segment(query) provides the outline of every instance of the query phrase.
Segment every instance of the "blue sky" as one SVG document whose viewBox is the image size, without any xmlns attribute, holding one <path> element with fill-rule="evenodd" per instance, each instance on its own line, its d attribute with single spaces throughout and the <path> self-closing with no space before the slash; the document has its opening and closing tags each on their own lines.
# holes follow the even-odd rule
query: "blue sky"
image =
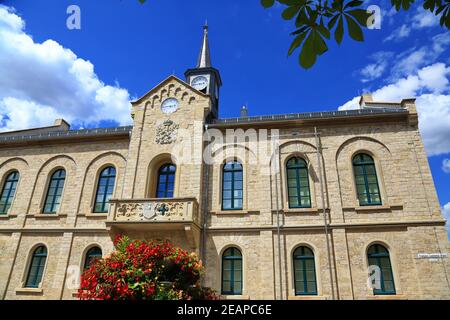
<svg viewBox="0 0 450 320">
<path fill-rule="evenodd" d="M 382 100 L 398 100 L 409 97 L 417 97 L 421 121 L 421 127 L 441 205 L 450 213 L 450 172 L 450 162 L 445 162 L 450 156 L 450 56 L 449 51 L 450 33 L 439 26 L 436 18 L 414 7 L 408 12 L 396 13 L 389 8 L 390 1 L 373 1 L 366 4 L 378 4 L 382 10 L 381 30 L 367 30 L 365 43 L 358 43 L 346 38 L 340 47 L 331 42 L 329 52 L 324 55 L 311 70 L 305 71 L 298 66 L 297 55 L 287 58 L 287 52 L 291 39 L 292 23 L 281 20 L 281 6 L 266 10 L 261 7 L 258 0 L 149 0 L 143 6 L 136 0 L 48 0 L 18 1 L 6 0 L 1 3 L 11 8 L 0 16 L 0 33 L 3 26 L 11 38 L 0 35 L 0 112 L 3 118 L 0 129 L 7 130 L 51 124 L 55 117 L 62 116 L 76 127 L 107 126 L 128 123 L 127 100 L 140 96 L 173 72 L 182 79 L 185 70 L 195 65 L 201 41 L 203 23 L 207 18 L 210 29 L 210 42 L 213 65 L 221 71 L 223 82 L 220 111 L 221 117 L 236 117 L 242 104 L 248 105 L 250 115 L 344 109 L 354 108 L 357 96 L 366 91 L 375 92 L 375 98 Z M 81 30 L 69 30 L 66 26 L 67 6 L 77 4 L 81 10 Z M 26 115 L 17 110 L 27 110 Z M 12 69 L 24 71 L 12 73 Z"/>
</svg>

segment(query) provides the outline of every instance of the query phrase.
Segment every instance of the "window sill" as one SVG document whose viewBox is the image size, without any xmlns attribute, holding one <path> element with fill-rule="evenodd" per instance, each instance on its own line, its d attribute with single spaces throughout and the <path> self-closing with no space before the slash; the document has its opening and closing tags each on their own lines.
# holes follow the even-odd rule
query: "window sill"
<svg viewBox="0 0 450 320">
<path fill-rule="evenodd" d="M 87 218 L 88 219 L 103 219 L 108 218 L 109 214 L 107 213 L 89 213 L 85 214 L 81 213 L 82 214 L 78 214 L 78 216 L 82 216 Z"/>
<path fill-rule="evenodd" d="M 221 298 L 224 300 L 250 300 L 250 297 L 247 295 L 221 295 Z"/>
<path fill-rule="evenodd" d="M 323 210 L 318 208 L 289 208 L 280 210 L 286 214 L 309 214 L 307 213 L 317 214 L 320 212 L 324 211 Z M 275 211 L 276 213 L 276 210 L 272 210 Z M 328 211 L 328 209 L 325 210 Z"/>
<path fill-rule="evenodd" d="M 210 214 L 221 215 L 239 215 L 254 214 L 258 214 L 261 212 L 258 210 L 251 211 L 247 210 L 221 210 L 219 211 L 211 211 Z"/>
<path fill-rule="evenodd" d="M 44 213 L 41 213 L 37 214 L 31 214 L 26 216 L 29 217 L 37 219 L 50 219 L 48 220 L 54 219 L 58 219 L 63 217 L 67 217 L 67 214 L 58 214 Z"/>
<path fill-rule="evenodd" d="M 41 288 L 16 288 L 15 292 L 19 295 L 27 295 L 34 294 L 38 295 L 43 294 L 43 289 Z"/>
<path fill-rule="evenodd" d="M 345 211 L 354 211 L 363 213 L 367 213 L 381 211 L 391 211 L 395 209 L 402 209 L 404 205 L 397 204 L 395 205 L 381 205 L 365 206 L 345 207 L 341 208 Z"/>
<path fill-rule="evenodd" d="M 395 295 L 368 295 L 367 298 L 369 300 L 407 300 L 407 297 L 401 294 L 397 294 Z"/>
<path fill-rule="evenodd" d="M 4 219 L 7 220 L 5 219 L 15 218 L 19 215 L 15 214 L 0 214 L 0 219 Z"/>
<path fill-rule="evenodd" d="M 304 296 L 288 296 L 288 300 L 327 300 L 330 298 L 327 296 L 317 296 L 312 295 L 310 296 L 306 295 Z"/>
</svg>

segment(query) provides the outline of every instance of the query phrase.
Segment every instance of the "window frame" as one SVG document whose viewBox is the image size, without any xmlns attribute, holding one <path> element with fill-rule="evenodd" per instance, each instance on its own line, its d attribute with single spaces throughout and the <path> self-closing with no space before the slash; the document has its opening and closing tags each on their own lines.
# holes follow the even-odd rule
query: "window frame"
<svg viewBox="0 0 450 320">
<path fill-rule="evenodd" d="M 244 277 L 243 273 L 244 265 L 242 251 L 238 247 L 232 246 L 227 248 L 222 252 L 221 259 L 221 294 L 228 295 L 242 295 L 243 289 Z M 225 267 L 224 260 L 231 261 L 231 265 L 230 270 L 225 270 L 230 273 L 230 280 L 226 281 L 230 283 L 230 290 L 225 292 L 224 287 L 224 281 Z M 235 283 L 234 276 L 235 271 L 240 271 L 241 280 L 236 282 L 240 282 L 240 287 L 236 291 L 234 287 Z M 235 262 L 240 260 L 241 264 L 241 270 L 235 270 Z M 232 250 L 231 255 L 225 256 L 226 253 Z M 239 255 L 234 255 L 236 250 Z"/>
<path fill-rule="evenodd" d="M 372 155 L 366 152 L 357 152 L 352 158 L 352 166 L 356 197 L 360 206 L 381 206 L 383 203 L 382 195 L 380 187 L 377 166 L 375 160 Z M 371 194 L 369 185 L 368 176 L 371 175 L 376 178 L 376 182 L 377 194 L 379 198 L 379 202 L 374 202 L 370 199 L 374 193 Z M 360 195 L 358 191 L 358 185 L 362 185 L 357 183 L 357 176 L 363 177 L 364 183 L 364 193 L 367 198 L 367 202 L 363 202 L 360 198 Z M 361 159 L 361 163 L 355 163 L 357 157 L 362 157 L 366 156 L 370 158 L 371 162 L 365 162 Z M 374 174 L 368 174 L 366 169 L 370 166 L 373 166 Z M 360 167 L 362 171 L 362 174 L 357 174 L 356 167 Z"/>
<path fill-rule="evenodd" d="M 379 243 L 373 243 L 367 247 L 366 259 L 369 267 L 374 264 L 370 264 L 370 259 L 376 259 L 376 264 L 380 269 L 380 279 L 381 289 L 372 288 L 372 290 L 374 295 L 396 295 L 397 293 L 391 257 L 389 248 L 383 244 Z M 386 259 L 389 263 L 389 273 L 392 280 L 385 280 L 382 266 L 381 259 Z M 385 290 L 385 281 L 392 283 L 393 290 Z M 372 247 L 376 248 L 376 253 L 373 254 L 369 253 Z M 381 247 L 386 251 L 380 253 L 378 249 Z"/>
<path fill-rule="evenodd" d="M 295 209 L 312 208 L 311 183 L 310 184 L 308 162 L 304 158 L 297 156 L 290 156 L 285 163 L 286 187 L 287 200 L 289 209 Z M 305 196 L 301 196 L 301 189 L 307 187 L 308 191 L 308 197 L 309 204 L 303 205 L 302 198 L 306 198 Z M 294 171 L 296 184 L 295 187 L 291 187 L 289 184 L 290 171 Z M 306 170 L 306 177 L 307 185 L 303 187 L 300 182 L 301 178 L 301 170 Z M 300 205 L 296 206 L 291 204 L 291 198 L 296 198 Z M 296 161 L 295 166 L 289 167 L 289 163 L 294 160 Z M 296 194 L 292 196 L 290 190 L 295 188 Z M 302 168 L 301 164 L 305 165 Z"/>
<path fill-rule="evenodd" d="M 115 166 L 111 165 L 107 165 L 100 169 L 99 172 L 94 196 L 93 209 L 93 213 L 98 214 L 104 214 L 108 213 L 109 209 L 109 199 L 107 202 L 106 200 L 108 193 L 107 194 L 107 189 L 110 185 L 109 183 L 105 185 L 105 193 L 104 193 L 102 201 L 100 202 L 97 201 L 99 193 L 100 185 L 102 178 L 108 179 L 108 183 L 112 177 L 112 175 L 104 176 L 101 175 L 107 170 L 110 169 L 114 169 L 114 176 L 113 191 L 111 194 L 111 198 L 114 194 L 115 190 L 117 183 L 116 185 L 117 175 L 117 170 Z M 102 210 L 97 210 L 97 204 L 101 204 L 100 203 L 102 204 Z"/>
<path fill-rule="evenodd" d="M 173 163 L 166 163 L 161 165 L 158 169 L 157 174 L 155 193 L 155 198 L 158 199 L 173 199 L 175 195 L 175 187 L 177 170 L 177 166 Z M 168 193 L 169 191 L 168 186 L 170 185 L 169 180 L 169 176 L 173 176 L 173 187 L 172 194 L 170 197 Z M 162 176 L 166 177 L 165 178 L 164 186 L 164 190 L 160 190 L 159 186 L 160 186 Z M 170 170 L 166 172 L 162 172 L 162 170 L 166 168 L 170 168 L 168 169 Z M 165 197 L 160 197 L 158 193 L 163 192 L 164 196 Z M 170 169 L 172 166 L 174 169 L 173 171 Z"/>
<path fill-rule="evenodd" d="M 55 170 L 54 170 L 50 176 L 47 186 L 46 194 L 44 198 L 44 201 L 42 209 L 42 213 L 45 214 L 56 214 L 59 210 L 61 206 L 67 175 L 67 171 L 63 168 L 59 168 Z M 60 201 L 56 208 L 55 207 L 56 203 L 55 203 L 57 192 L 52 196 L 53 198 L 51 206 L 51 210 L 47 211 L 46 208 L 48 200 L 50 196 L 50 191 L 51 185 L 53 180 L 57 181 L 57 186 L 55 192 L 60 188 L 61 190 Z M 63 171 L 64 173 L 64 177 L 62 178 L 55 178 L 56 173 Z M 62 180 L 62 186 L 59 185 Z"/>
<path fill-rule="evenodd" d="M 318 287 L 316 261 L 316 256 L 313 249 L 308 246 L 304 245 L 300 245 L 295 248 L 292 253 L 293 278 L 294 282 L 294 292 L 295 296 L 318 296 Z M 313 263 L 314 269 L 313 269 L 315 289 L 314 291 L 308 291 L 308 283 L 312 281 L 307 281 L 307 271 L 312 271 L 307 269 L 306 261 L 312 261 Z M 305 291 L 297 291 L 297 282 L 296 271 L 297 273 L 296 265 L 296 261 L 300 261 L 302 265 L 302 269 L 303 271 L 302 275 L 303 289 Z M 304 254 L 305 248 L 311 252 L 311 255 L 308 256 Z M 296 254 L 298 250 L 301 250 L 301 255 Z"/>
<path fill-rule="evenodd" d="M 95 259 L 99 259 L 103 258 L 103 252 L 102 248 L 98 245 L 97 246 L 96 244 L 89 247 L 88 247 L 83 256 L 82 271 L 89 269 L 91 262 L 92 264 L 92 258 L 89 262 L 89 264 L 87 264 L 88 262 L 89 254 L 92 250 L 96 249 L 100 250 L 100 255 L 92 255 L 98 257 Z"/>
<path fill-rule="evenodd" d="M 8 215 L 10 208 L 11 208 L 17 193 L 17 190 L 20 178 L 20 174 L 18 170 L 12 170 L 7 173 L 2 186 L 2 190 L 0 194 L 0 199 L 3 198 L 3 194 L 6 190 L 6 186 L 8 182 L 11 182 L 11 185 L 15 185 L 14 186 L 14 192 L 11 196 L 12 190 L 12 186 L 9 189 L 7 198 L 2 210 L 0 210 L 0 216 L 3 215 Z M 14 175 L 17 175 L 17 178 L 11 178 L 11 180 L 8 179 Z M 9 205 L 8 203 L 9 200 Z"/>
<path fill-rule="evenodd" d="M 39 244 L 34 247 L 31 251 L 31 255 L 29 259 L 29 263 L 27 265 L 26 273 L 24 281 L 23 287 L 29 289 L 36 289 L 41 288 L 44 277 L 46 269 L 48 256 L 48 250 L 47 246 L 43 244 Z M 37 255 L 42 255 L 37 258 L 41 258 L 38 265 L 39 268 L 35 274 L 35 278 L 33 284 L 29 284 L 33 263 Z M 41 248 L 45 248 L 45 257 L 43 253 L 36 253 Z M 39 278 L 37 277 L 41 268 L 41 272 Z M 42 260 L 44 261 L 42 265 Z"/>
<path fill-rule="evenodd" d="M 221 211 L 239 211 L 244 209 L 244 168 L 242 164 L 239 160 L 235 159 L 236 160 L 226 161 L 223 165 L 221 171 Z M 225 174 L 230 172 L 231 176 L 231 181 L 225 181 Z M 241 200 L 241 207 L 234 207 L 235 200 Z M 235 184 L 236 180 L 241 182 L 241 189 L 236 189 Z M 231 189 L 225 189 L 225 182 L 231 182 Z M 231 201 L 231 205 L 228 209 L 224 205 L 225 200 L 227 201 Z M 241 180 L 235 179 L 235 175 L 240 172 L 242 177 Z M 225 192 L 231 192 L 231 198 L 225 199 Z M 242 197 L 236 197 L 235 195 L 235 191 L 241 191 Z M 232 168 L 227 170 L 226 166 L 231 164 Z M 234 167 L 237 163 L 240 167 L 238 170 Z"/>
</svg>

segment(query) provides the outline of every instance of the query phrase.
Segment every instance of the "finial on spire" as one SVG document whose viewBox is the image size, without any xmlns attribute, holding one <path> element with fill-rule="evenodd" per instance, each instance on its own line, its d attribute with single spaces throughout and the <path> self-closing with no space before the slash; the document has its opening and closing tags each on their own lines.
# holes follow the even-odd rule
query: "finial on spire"
<svg viewBox="0 0 450 320">
<path fill-rule="evenodd" d="M 206 19 L 204 27 L 203 25 L 204 32 L 202 45 L 199 56 L 197 66 L 197 68 L 206 68 L 211 67 L 211 62 L 209 45 L 208 36 L 208 23 Z"/>
</svg>

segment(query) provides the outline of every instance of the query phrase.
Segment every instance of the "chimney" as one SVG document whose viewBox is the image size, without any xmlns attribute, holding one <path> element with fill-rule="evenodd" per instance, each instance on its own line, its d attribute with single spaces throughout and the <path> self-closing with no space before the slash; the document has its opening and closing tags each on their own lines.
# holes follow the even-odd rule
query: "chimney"
<svg viewBox="0 0 450 320">
<path fill-rule="evenodd" d="M 60 129 L 62 131 L 66 131 L 70 129 L 70 124 L 63 119 L 56 119 L 54 123 L 54 126 L 59 127 L 58 129 Z"/>
<path fill-rule="evenodd" d="M 361 96 L 359 103 L 360 107 L 363 108 L 365 107 L 365 103 L 368 102 L 373 102 L 373 97 L 371 93 L 366 93 L 362 95 Z"/>
<path fill-rule="evenodd" d="M 240 112 L 240 116 L 241 118 L 246 117 L 248 117 L 248 110 L 246 106 L 244 106 L 246 105 L 242 106 Z"/>
</svg>

